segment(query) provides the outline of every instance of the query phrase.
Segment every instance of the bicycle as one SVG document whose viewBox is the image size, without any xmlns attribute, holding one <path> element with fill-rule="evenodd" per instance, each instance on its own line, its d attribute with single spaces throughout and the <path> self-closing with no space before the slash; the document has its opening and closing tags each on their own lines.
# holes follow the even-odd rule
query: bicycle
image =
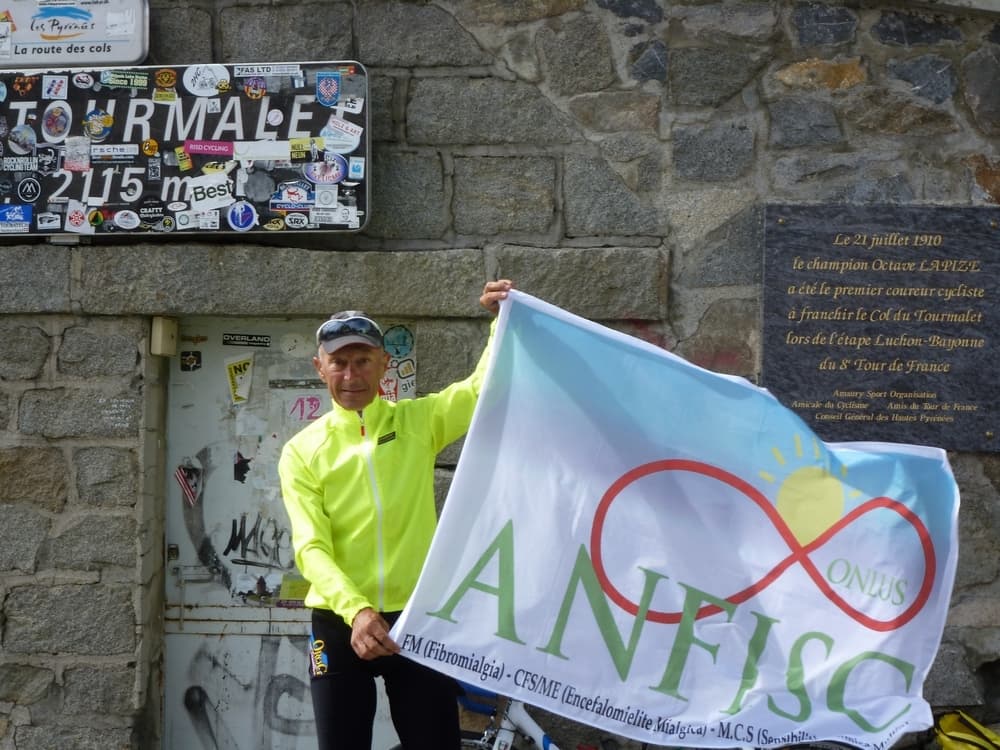
<svg viewBox="0 0 1000 750">
<path fill-rule="evenodd" d="M 464 682 L 459 682 L 464 694 L 459 697 L 460 704 L 469 711 L 490 717 L 489 722 L 481 733 L 462 730 L 462 747 L 471 750 L 511 750 L 517 741 L 541 750 L 560 750 L 537 722 L 531 717 L 522 701 L 500 695 Z"/>
<path fill-rule="evenodd" d="M 465 750 L 514 750 L 516 741 L 524 746 L 546 750 L 560 749 L 530 715 L 522 701 L 506 697 L 464 682 L 458 681 L 463 693 L 459 697 L 459 704 L 468 711 L 490 717 L 486 727 L 481 731 L 461 730 L 461 747 Z M 402 745 L 396 745 L 389 750 L 402 750 Z"/>
</svg>

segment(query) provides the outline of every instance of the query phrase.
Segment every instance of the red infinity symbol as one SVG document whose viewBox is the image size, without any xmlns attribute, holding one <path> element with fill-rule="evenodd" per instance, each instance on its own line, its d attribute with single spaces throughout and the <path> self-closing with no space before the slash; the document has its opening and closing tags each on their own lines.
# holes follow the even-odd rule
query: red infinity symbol
<svg viewBox="0 0 1000 750">
<path fill-rule="evenodd" d="M 602 533 L 609 508 L 625 487 L 650 474 L 665 471 L 685 471 L 703 475 L 727 484 L 753 501 L 768 517 L 791 551 L 790 555 L 781 561 L 757 582 L 726 598 L 731 604 L 741 604 L 767 587 L 793 564 L 800 564 L 825 596 L 852 619 L 874 631 L 887 632 L 903 626 L 920 612 L 930 595 L 936 570 L 936 557 L 930 534 L 921 519 L 902 503 L 887 497 L 873 498 L 850 512 L 807 545 L 800 544 L 770 501 L 748 482 L 720 468 L 698 461 L 673 459 L 650 462 L 630 470 L 612 484 L 602 498 L 595 513 L 590 542 L 592 560 L 597 577 L 605 593 L 623 610 L 633 615 L 638 615 L 638 605 L 619 591 L 611 581 L 604 566 L 602 551 Z M 895 512 L 911 525 L 919 538 L 923 552 L 925 565 L 924 577 L 915 600 L 903 613 L 889 620 L 875 619 L 854 608 L 835 592 L 808 556 L 821 547 L 841 530 L 865 514 L 881 508 Z M 673 624 L 680 622 L 681 613 L 649 610 L 645 619 L 655 622 Z M 719 613 L 721 609 L 715 605 L 707 605 L 698 610 L 696 620 Z"/>
</svg>

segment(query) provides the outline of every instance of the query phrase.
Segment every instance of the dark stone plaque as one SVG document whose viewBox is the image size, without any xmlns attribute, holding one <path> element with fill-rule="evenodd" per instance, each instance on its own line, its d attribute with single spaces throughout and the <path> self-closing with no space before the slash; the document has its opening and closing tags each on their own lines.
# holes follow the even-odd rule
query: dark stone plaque
<svg viewBox="0 0 1000 750">
<path fill-rule="evenodd" d="M 1000 451 L 997 429 L 1000 388 L 996 342 L 998 287 L 1000 283 L 1000 210 L 990 208 L 910 206 L 769 206 L 765 213 L 762 384 L 796 413 L 825 441 L 883 441 L 931 445 L 958 451 Z"/>
</svg>

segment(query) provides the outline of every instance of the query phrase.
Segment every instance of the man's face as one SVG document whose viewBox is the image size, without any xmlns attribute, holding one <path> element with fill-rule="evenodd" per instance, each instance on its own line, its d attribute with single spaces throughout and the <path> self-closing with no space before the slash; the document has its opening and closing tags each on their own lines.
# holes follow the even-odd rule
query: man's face
<svg viewBox="0 0 1000 750">
<path fill-rule="evenodd" d="M 342 348 L 331 354 L 320 349 L 313 362 L 319 376 L 327 386 L 334 401 L 344 409 L 361 410 L 379 396 L 379 383 L 388 365 L 390 355 L 381 349 L 361 344 L 352 344 Z"/>
</svg>

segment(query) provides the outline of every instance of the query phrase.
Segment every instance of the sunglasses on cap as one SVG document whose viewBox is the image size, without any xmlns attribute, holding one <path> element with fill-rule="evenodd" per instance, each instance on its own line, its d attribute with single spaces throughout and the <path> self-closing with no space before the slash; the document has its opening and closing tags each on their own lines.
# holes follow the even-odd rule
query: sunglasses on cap
<svg viewBox="0 0 1000 750">
<path fill-rule="evenodd" d="M 316 336 L 317 345 L 322 347 L 329 353 L 349 344 L 358 343 L 380 348 L 383 346 L 383 333 L 379 326 L 373 321 L 365 317 L 357 316 L 344 319 L 331 319 L 326 321 L 317 329 Z"/>
</svg>

